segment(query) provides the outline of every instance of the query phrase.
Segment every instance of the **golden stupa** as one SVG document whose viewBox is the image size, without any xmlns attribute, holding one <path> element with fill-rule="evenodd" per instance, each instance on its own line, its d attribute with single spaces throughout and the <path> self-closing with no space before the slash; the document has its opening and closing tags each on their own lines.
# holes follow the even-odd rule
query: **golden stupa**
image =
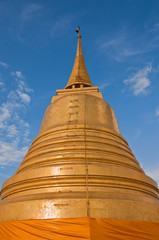
<svg viewBox="0 0 159 240">
<path fill-rule="evenodd" d="M 66 87 L 62 90 L 57 90 L 57 96 L 53 97 L 51 102 L 46 111 L 42 123 L 39 134 L 33 142 L 20 166 L 13 177 L 9 178 L 3 185 L 1 192 L 0 213 L 0 221 L 3 222 L 16 220 L 39 219 L 80 218 L 87 217 L 99 219 L 115 219 L 136 220 L 159 221 L 159 191 L 156 182 L 145 174 L 132 152 L 126 140 L 121 136 L 116 117 L 112 108 L 103 98 L 97 87 L 93 87 L 86 68 L 83 55 L 81 43 L 81 36 L 79 33 L 77 51 L 74 66 L 70 78 Z"/>
</svg>

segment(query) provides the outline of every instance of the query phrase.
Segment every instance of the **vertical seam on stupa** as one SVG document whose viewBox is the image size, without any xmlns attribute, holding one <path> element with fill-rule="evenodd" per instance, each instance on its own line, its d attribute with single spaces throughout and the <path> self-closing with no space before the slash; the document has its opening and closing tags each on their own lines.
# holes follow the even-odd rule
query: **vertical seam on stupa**
<svg viewBox="0 0 159 240">
<path fill-rule="evenodd" d="M 86 100 L 87 96 L 85 90 L 84 92 L 84 98 L 85 102 L 84 100 L 85 105 L 84 114 L 84 135 L 85 151 L 85 159 L 86 175 L 86 192 L 87 208 L 87 216 L 88 218 L 90 214 L 89 211 L 89 197 L 88 193 L 89 195 L 88 188 L 88 169 L 87 154 L 87 150 L 86 135 L 86 126 L 87 122 L 86 115 Z"/>
</svg>

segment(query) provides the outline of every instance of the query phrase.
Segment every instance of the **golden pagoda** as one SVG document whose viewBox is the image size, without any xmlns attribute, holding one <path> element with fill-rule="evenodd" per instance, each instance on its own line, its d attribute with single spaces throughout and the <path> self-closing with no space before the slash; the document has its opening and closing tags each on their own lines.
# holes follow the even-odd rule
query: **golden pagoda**
<svg viewBox="0 0 159 240">
<path fill-rule="evenodd" d="M 86 68 L 81 43 L 81 35 L 78 33 L 78 40 L 77 51 L 74 66 L 69 80 L 66 86 L 63 90 L 57 90 L 57 95 L 53 97 L 51 103 L 48 107 L 45 113 L 38 136 L 36 137 L 15 174 L 4 183 L 1 191 L 0 214 L 0 221 L 5 223 L 8 221 L 19 222 L 27 220 L 73 219 L 105 219 L 110 222 L 112 220 L 138 220 L 146 222 L 155 222 L 159 221 L 159 191 L 156 182 L 145 174 L 132 152 L 126 140 L 121 136 L 116 117 L 112 108 L 103 98 L 97 87 L 93 87 Z"/>
</svg>

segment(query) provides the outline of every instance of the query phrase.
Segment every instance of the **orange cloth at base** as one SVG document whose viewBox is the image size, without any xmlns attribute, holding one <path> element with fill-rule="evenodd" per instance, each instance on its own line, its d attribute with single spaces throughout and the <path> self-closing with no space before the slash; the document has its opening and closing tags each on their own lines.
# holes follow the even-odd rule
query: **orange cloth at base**
<svg viewBox="0 0 159 240">
<path fill-rule="evenodd" d="M 67 218 L 63 219 L 51 219 L 29 220 L 22 220 L 6 222 L 0 222 L 0 240 L 88 240 L 150 240 L 159 240 L 159 222 L 148 221 L 134 220 L 124 220 L 104 219 L 82 218 Z"/>
</svg>

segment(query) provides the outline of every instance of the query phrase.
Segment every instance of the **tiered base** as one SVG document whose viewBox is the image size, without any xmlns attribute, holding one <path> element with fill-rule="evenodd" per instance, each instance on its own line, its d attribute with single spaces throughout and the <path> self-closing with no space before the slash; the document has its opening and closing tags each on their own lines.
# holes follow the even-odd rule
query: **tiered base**
<svg viewBox="0 0 159 240">
<path fill-rule="evenodd" d="M 97 199 L 89 199 L 89 205 L 86 199 L 58 199 L 54 200 L 50 199 L 32 200 L 28 201 L 13 202 L 8 204 L 0 204 L 0 222 L 10 221 L 17 220 L 35 219 L 64 218 L 70 217 L 69 218 L 79 218 L 88 216 L 92 218 L 111 219 L 123 219 L 136 220 L 155 221 L 159 221 L 159 205 L 151 202 L 144 202 L 132 200 L 118 199 L 106 199 L 101 200 Z"/>
</svg>

